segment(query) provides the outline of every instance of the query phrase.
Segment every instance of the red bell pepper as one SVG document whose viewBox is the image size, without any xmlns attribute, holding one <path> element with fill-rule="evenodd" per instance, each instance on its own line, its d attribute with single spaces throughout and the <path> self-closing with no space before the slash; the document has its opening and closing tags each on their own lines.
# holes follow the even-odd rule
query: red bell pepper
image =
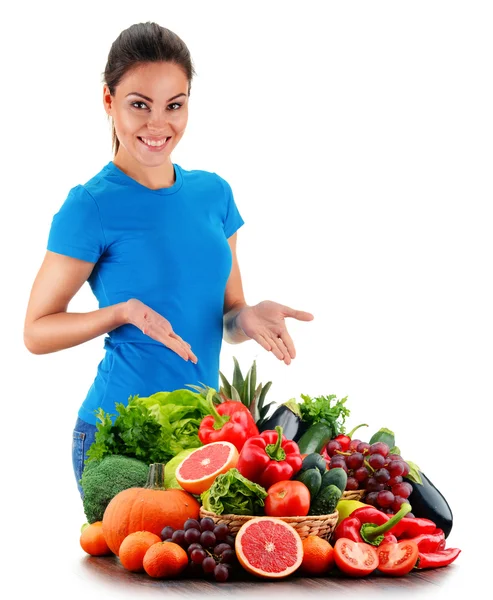
<svg viewBox="0 0 493 600">
<path fill-rule="evenodd" d="M 356 542 L 365 542 L 377 546 L 381 544 L 385 538 L 385 534 L 389 534 L 393 537 L 387 537 L 386 541 L 394 541 L 396 538 L 394 530 L 395 526 L 405 515 L 411 511 L 411 505 L 407 503 L 403 503 L 398 513 L 390 517 L 377 509 L 373 507 L 362 507 L 353 511 L 350 516 L 342 520 L 336 528 L 334 532 L 334 539 L 347 538 Z"/>
<path fill-rule="evenodd" d="M 216 408 L 212 400 L 212 396 L 208 397 L 208 402 L 212 414 L 203 418 L 199 426 L 198 435 L 200 441 L 204 444 L 220 441 L 232 442 L 240 453 L 246 441 L 246 440 L 254 436 L 258 436 L 259 432 L 255 422 L 248 408 L 241 401 L 229 401 L 219 404 Z"/>
<path fill-rule="evenodd" d="M 289 440 L 283 435 L 281 426 L 276 426 L 275 430 L 267 430 L 256 436 L 252 437 L 246 441 L 240 454 L 236 468 L 243 476 L 267 489 L 277 481 L 289 480 L 301 469 L 302 460 L 299 448 L 296 442 Z"/>
<path fill-rule="evenodd" d="M 399 539 L 405 539 L 414 538 L 419 535 L 435 533 L 436 525 L 431 519 L 412 517 L 406 517 L 399 522 L 393 530 L 394 535 Z"/>
<path fill-rule="evenodd" d="M 448 548 L 428 553 L 420 552 L 416 566 L 417 569 L 436 568 L 446 566 L 452 563 L 457 558 L 461 551 L 459 548 Z"/>
<path fill-rule="evenodd" d="M 432 553 L 436 551 L 443 550 L 446 544 L 445 540 L 445 536 L 443 530 L 436 528 L 434 533 L 425 534 L 421 534 L 415 537 L 411 538 L 417 545 L 420 552 L 425 553 Z"/>
</svg>

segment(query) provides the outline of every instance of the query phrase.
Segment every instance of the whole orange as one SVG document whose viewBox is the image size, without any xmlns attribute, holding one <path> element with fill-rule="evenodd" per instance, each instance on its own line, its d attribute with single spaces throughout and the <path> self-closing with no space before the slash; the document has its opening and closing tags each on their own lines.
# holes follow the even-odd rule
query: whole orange
<svg viewBox="0 0 493 600">
<path fill-rule="evenodd" d="M 119 549 L 119 559 L 125 569 L 136 572 L 144 572 L 143 561 L 144 557 L 148 549 L 154 544 L 161 542 L 161 538 L 157 535 L 148 531 L 139 531 L 128 534 L 124 539 Z"/>
<path fill-rule="evenodd" d="M 143 565 L 145 572 L 150 576 L 156 578 L 173 578 L 179 576 L 188 564 L 188 557 L 186 551 L 176 543 L 166 541 L 153 544 L 147 551 L 144 556 Z"/>
<path fill-rule="evenodd" d="M 334 554 L 334 549 L 328 541 L 318 536 L 311 535 L 302 540 L 303 548 L 303 559 L 300 568 L 300 573 L 307 575 L 324 575 L 333 568 L 335 563 Z"/>
<path fill-rule="evenodd" d="M 103 535 L 102 522 L 98 521 L 91 524 L 85 527 L 84 528 L 80 536 L 80 545 L 85 552 L 93 556 L 109 555 L 113 553 L 108 546 Z"/>
</svg>

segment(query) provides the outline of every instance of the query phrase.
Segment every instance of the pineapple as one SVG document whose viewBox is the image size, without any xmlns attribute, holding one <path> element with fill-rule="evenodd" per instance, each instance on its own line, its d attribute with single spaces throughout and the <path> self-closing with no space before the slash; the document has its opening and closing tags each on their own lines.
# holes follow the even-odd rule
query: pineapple
<svg viewBox="0 0 493 600">
<path fill-rule="evenodd" d="M 268 382 L 265 386 L 260 384 L 256 388 L 256 382 L 257 376 L 255 359 L 252 366 L 244 377 L 242 373 L 236 357 L 233 357 L 234 363 L 234 368 L 232 382 L 231 384 L 221 371 L 220 376 L 222 383 L 219 392 L 216 391 L 213 397 L 214 404 L 219 404 L 226 401 L 231 400 L 242 402 L 249 410 L 258 426 L 266 417 L 269 410 L 273 403 L 264 404 L 266 395 L 273 382 Z M 213 389 L 201 383 L 202 387 L 188 385 L 206 398 L 207 392 Z"/>
</svg>

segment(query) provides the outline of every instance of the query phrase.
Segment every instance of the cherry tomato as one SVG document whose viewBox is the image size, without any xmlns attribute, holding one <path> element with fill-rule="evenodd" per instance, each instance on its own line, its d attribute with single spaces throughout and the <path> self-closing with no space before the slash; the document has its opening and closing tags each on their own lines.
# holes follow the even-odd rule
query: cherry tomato
<svg viewBox="0 0 493 600">
<path fill-rule="evenodd" d="M 382 573 L 390 575 L 399 576 L 405 575 L 411 571 L 417 562 L 419 554 L 419 550 L 417 544 L 411 539 L 400 541 L 396 543 L 383 543 L 378 547 L 377 551 L 379 563 L 378 570 Z"/>
<path fill-rule="evenodd" d="M 336 542 L 334 548 L 334 556 L 337 567 L 346 574 L 355 577 L 368 575 L 374 571 L 378 566 L 378 556 L 376 548 L 369 544 L 362 542 L 355 542 L 347 538 L 339 538 Z"/>
<path fill-rule="evenodd" d="M 300 481 L 285 480 L 275 483 L 267 489 L 268 495 L 265 501 L 265 514 L 268 516 L 280 517 L 295 516 L 306 516 L 309 510 L 311 497 L 308 488 Z"/>
</svg>

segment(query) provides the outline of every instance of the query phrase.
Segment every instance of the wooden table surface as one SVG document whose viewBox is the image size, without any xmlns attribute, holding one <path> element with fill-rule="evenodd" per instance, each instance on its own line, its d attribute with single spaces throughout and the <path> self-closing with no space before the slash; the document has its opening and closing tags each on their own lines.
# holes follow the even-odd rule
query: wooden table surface
<svg viewBox="0 0 493 600">
<path fill-rule="evenodd" d="M 174 595 L 187 596 L 258 595 L 282 595 L 287 598 L 304 594 L 311 595 L 324 595 L 334 593 L 343 597 L 346 593 L 357 594 L 364 598 L 368 593 L 391 592 L 401 593 L 407 591 L 418 594 L 439 589 L 454 573 L 457 568 L 454 564 L 444 568 L 416 571 L 402 577 L 386 577 L 377 573 L 363 578 L 352 578 L 339 574 L 328 577 L 307 578 L 295 575 L 280 581 L 265 581 L 250 575 L 241 569 L 225 583 L 219 583 L 206 579 L 180 579 L 170 580 L 154 579 L 143 573 L 133 573 L 125 570 L 116 556 L 102 557 L 92 557 L 88 556 L 81 559 L 81 568 L 85 578 L 89 577 L 106 582 L 116 587 L 133 588 L 137 594 L 143 587 Z"/>
</svg>

